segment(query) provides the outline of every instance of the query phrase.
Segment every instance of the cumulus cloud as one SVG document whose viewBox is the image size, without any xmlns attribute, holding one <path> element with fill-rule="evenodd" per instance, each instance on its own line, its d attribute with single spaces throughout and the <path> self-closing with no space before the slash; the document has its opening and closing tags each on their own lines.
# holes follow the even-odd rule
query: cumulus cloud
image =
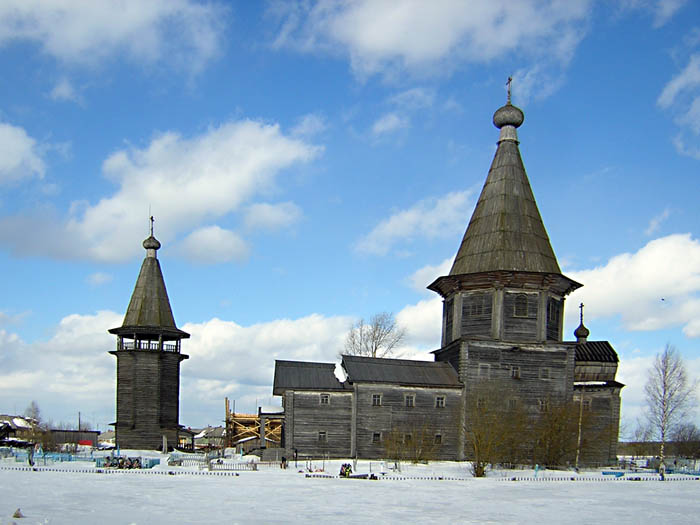
<svg viewBox="0 0 700 525">
<path fill-rule="evenodd" d="M 586 316 L 589 319 L 619 316 L 625 329 L 634 331 L 655 330 L 683 325 L 683 332 L 688 337 L 700 337 L 700 275 L 700 242 L 689 234 L 675 234 L 653 240 L 634 253 L 623 253 L 612 258 L 605 264 L 592 269 L 577 271 L 565 271 L 567 275 L 585 285 L 570 296 L 569 302 L 575 304 L 583 302 L 587 305 Z M 574 326 L 577 321 L 575 311 L 567 311 L 567 324 Z"/>
<path fill-rule="evenodd" d="M 43 178 L 46 169 L 41 149 L 36 140 L 28 135 L 23 128 L 0 122 L 0 185 L 14 183 L 24 179 L 34 177 Z"/>
<path fill-rule="evenodd" d="M 414 272 L 408 279 L 412 288 L 420 292 L 434 293 L 427 290 L 426 287 L 437 279 L 438 277 L 448 275 L 454 261 L 454 257 L 451 257 L 444 260 L 437 265 L 427 265 Z"/>
<path fill-rule="evenodd" d="M 150 206 L 157 220 L 157 235 L 164 244 L 181 234 L 187 234 L 212 218 L 222 217 L 239 210 L 257 196 L 274 190 L 280 174 L 293 165 L 311 161 L 321 152 L 321 148 L 281 133 L 279 126 L 248 120 L 223 123 L 189 139 L 173 131 L 157 135 L 145 148 L 129 147 L 113 153 L 103 163 L 103 175 L 118 186 L 117 191 L 94 204 L 73 202 L 67 221 L 53 217 L 24 216 L 6 217 L 0 221 L 0 240 L 11 246 L 16 253 L 48 255 L 59 257 L 80 257 L 103 261 L 119 261 L 127 259 L 140 251 L 140 242 L 146 232 L 147 212 Z M 39 224 L 38 234 L 30 237 L 17 235 L 16 225 Z M 195 240 L 203 241 L 212 238 L 215 230 L 206 230 L 195 235 Z"/>
<path fill-rule="evenodd" d="M 353 319 L 341 316 L 329 317 L 314 314 L 298 319 L 282 319 L 243 327 L 234 322 L 214 319 L 201 323 L 187 323 L 180 327 L 191 334 L 191 338 L 183 342 L 183 352 L 191 357 L 181 365 L 181 422 L 193 426 L 220 421 L 224 395 L 237 400 L 239 409 L 254 411 L 256 397 L 259 401 L 271 397 L 275 359 L 334 362 Z M 123 314 L 107 311 L 101 311 L 91 315 L 72 314 L 62 319 L 49 340 L 27 344 L 14 334 L 0 330 L 0 398 L 10 411 L 14 405 L 20 412 L 35 398 L 46 416 L 58 421 L 71 419 L 79 409 L 87 419 L 94 413 L 97 423 L 105 424 L 114 420 L 116 361 L 108 352 L 116 347 L 114 336 L 107 333 L 107 329 L 122 325 Z"/>
<path fill-rule="evenodd" d="M 420 349 L 424 354 L 426 349 L 434 350 L 440 347 L 442 327 L 442 298 L 437 295 L 430 299 L 420 301 L 413 305 L 408 305 L 401 310 L 396 316 L 397 325 L 406 329 L 406 343 Z"/>
<path fill-rule="evenodd" d="M 302 215 L 301 209 L 295 204 L 291 202 L 285 202 L 276 204 L 262 203 L 253 204 L 246 209 L 245 222 L 246 226 L 250 229 L 257 229 L 273 231 L 288 227 L 299 221 Z"/>
<path fill-rule="evenodd" d="M 469 216 L 473 204 L 470 191 L 448 193 L 445 197 L 422 200 L 408 209 L 396 212 L 388 218 L 383 220 L 369 233 L 356 243 L 355 248 L 360 253 L 380 255 L 386 255 L 398 242 L 409 242 L 414 239 L 419 238 L 433 239 L 455 235 L 463 229 L 465 218 Z"/>
<path fill-rule="evenodd" d="M 653 17 L 653 26 L 657 28 L 662 26 L 667 22 L 682 8 L 686 5 L 688 0 L 624 0 L 620 3 L 622 9 L 626 10 L 633 9 L 641 10 L 645 11 Z"/>
<path fill-rule="evenodd" d="M 339 49 L 349 57 L 354 73 L 363 78 L 377 73 L 392 75 L 399 71 L 439 73 L 452 70 L 461 63 L 481 63 L 504 57 L 516 49 L 535 58 L 558 62 L 567 62 L 584 33 L 583 26 L 590 12 L 591 1 L 587 0 L 573 0 L 566 2 L 551 0 L 526 0 L 514 3 L 506 0 L 483 0 L 470 2 L 468 10 L 461 1 L 424 2 L 417 0 L 359 0 L 351 2 L 324 1 L 279 9 L 275 12 L 281 20 L 280 30 L 274 43 L 276 47 L 290 46 L 303 52 L 335 52 Z"/>
<path fill-rule="evenodd" d="M 16 41 L 36 42 L 46 54 L 66 63 L 96 65 L 109 56 L 123 54 L 138 63 L 152 63 L 163 59 L 190 69 L 198 70 L 217 53 L 222 35 L 226 9 L 219 3 L 202 3 L 191 0 L 105 0 L 98 2 L 87 2 L 79 0 L 6 0 L 0 3 L 0 46 Z"/>
<path fill-rule="evenodd" d="M 214 225 L 200 228 L 190 233 L 181 243 L 177 250 L 186 258 L 199 263 L 222 263 L 232 261 L 243 261 L 248 258 L 250 249 L 247 243 L 236 233 Z"/>
<path fill-rule="evenodd" d="M 420 109 L 430 107 L 433 105 L 435 98 L 435 91 L 431 89 L 419 87 L 415 87 L 407 90 L 402 91 L 390 97 L 389 101 L 396 106 L 410 110 Z"/>
</svg>

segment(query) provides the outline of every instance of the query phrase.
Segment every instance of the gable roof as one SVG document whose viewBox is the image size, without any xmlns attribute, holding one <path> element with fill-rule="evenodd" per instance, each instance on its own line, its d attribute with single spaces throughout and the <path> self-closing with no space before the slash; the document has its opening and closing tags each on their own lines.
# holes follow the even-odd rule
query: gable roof
<svg viewBox="0 0 700 525">
<path fill-rule="evenodd" d="M 495 112 L 494 123 L 502 130 L 497 149 L 485 183 L 449 275 L 467 274 L 499 270 L 550 273 L 561 273 L 542 220 L 522 161 L 518 145 L 516 129 L 522 122 L 522 111 L 509 104 Z M 499 121 L 496 117 L 503 111 L 520 112 L 520 120 Z"/>
<path fill-rule="evenodd" d="M 295 361 L 276 360 L 273 387 L 273 395 L 282 395 L 285 390 L 320 390 L 324 391 L 341 390 L 345 390 L 346 386 L 338 380 L 334 373 L 336 364 L 332 363 L 305 362 Z"/>
<path fill-rule="evenodd" d="M 447 363 L 441 362 L 420 361 L 397 359 L 376 358 L 346 355 L 342 355 L 342 365 L 347 374 L 349 382 L 354 383 L 366 382 L 381 383 L 393 383 L 402 385 L 427 386 L 461 387 L 457 374 L 453 367 Z"/>
</svg>

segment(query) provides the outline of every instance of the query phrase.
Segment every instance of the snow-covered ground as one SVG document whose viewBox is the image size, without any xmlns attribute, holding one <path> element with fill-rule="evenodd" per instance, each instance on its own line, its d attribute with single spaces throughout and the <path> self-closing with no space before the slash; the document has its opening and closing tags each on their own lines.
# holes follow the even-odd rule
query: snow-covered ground
<svg viewBox="0 0 700 525">
<path fill-rule="evenodd" d="M 402 465 L 402 473 L 388 474 L 393 479 L 367 480 L 309 477 L 294 468 L 262 467 L 257 471 L 242 471 L 238 476 L 199 474 L 197 469 L 171 468 L 163 464 L 152 473 L 138 472 L 97 473 L 90 464 L 56 464 L 62 471 L 22 471 L 5 469 L 24 465 L 7 460 L 0 461 L 0 524 L 65 524 L 88 523 L 108 524 L 197 523 L 594 523 L 700 523 L 700 480 L 659 482 L 657 476 L 645 475 L 655 481 L 606 481 L 599 471 L 580 473 L 548 471 L 538 473 L 538 481 L 510 481 L 511 477 L 532 478 L 533 471 L 492 472 L 489 478 L 475 479 L 469 475 L 466 464 L 436 463 L 425 465 Z M 337 476 L 342 462 L 324 463 L 314 463 L 315 468 L 325 467 L 327 473 Z M 370 462 L 360 461 L 357 472 L 370 472 Z M 567 478 L 567 481 L 542 481 L 543 477 Z M 11 518 L 18 507 L 26 518 Z M 372 472 L 379 472 L 379 464 L 372 462 Z M 177 476 L 162 472 L 178 472 Z"/>
</svg>

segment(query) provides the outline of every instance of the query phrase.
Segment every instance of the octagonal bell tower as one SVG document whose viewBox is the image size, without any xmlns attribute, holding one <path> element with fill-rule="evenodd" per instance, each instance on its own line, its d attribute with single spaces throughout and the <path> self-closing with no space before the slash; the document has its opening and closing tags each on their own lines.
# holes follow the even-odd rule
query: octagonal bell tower
<svg viewBox="0 0 700 525">
<path fill-rule="evenodd" d="M 117 357 L 117 377 L 115 437 L 116 444 L 121 448 L 142 449 L 160 449 L 166 441 L 169 448 L 177 445 L 180 428 L 179 421 L 179 384 L 180 362 L 190 357 L 181 353 L 181 340 L 191 337 L 188 333 L 178 329 L 175 323 L 159 262 L 156 253 L 162 244 L 153 236 L 153 228 L 151 225 L 151 234 L 143 243 L 146 253 L 122 326 L 108 331 L 117 336 L 117 350 L 108 352 Z"/>
</svg>

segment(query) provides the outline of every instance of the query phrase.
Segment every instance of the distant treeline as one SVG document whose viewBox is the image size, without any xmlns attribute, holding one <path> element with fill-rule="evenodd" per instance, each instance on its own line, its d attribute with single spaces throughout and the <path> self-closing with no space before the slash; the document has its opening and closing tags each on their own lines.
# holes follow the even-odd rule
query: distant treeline
<svg viewBox="0 0 700 525">
<path fill-rule="evenodd" d="M 631 456 L 658 456 L 661 442 L 649 441 L 629 441 L 627 442 L 619 442 L 617 451 L 618 455 Z M 665 456 L 671 456 L 682 457 L 695 459 L 700 458 L 700 441 L 685 441 L 681 442 L 667 442 Z"/>
</svg>

